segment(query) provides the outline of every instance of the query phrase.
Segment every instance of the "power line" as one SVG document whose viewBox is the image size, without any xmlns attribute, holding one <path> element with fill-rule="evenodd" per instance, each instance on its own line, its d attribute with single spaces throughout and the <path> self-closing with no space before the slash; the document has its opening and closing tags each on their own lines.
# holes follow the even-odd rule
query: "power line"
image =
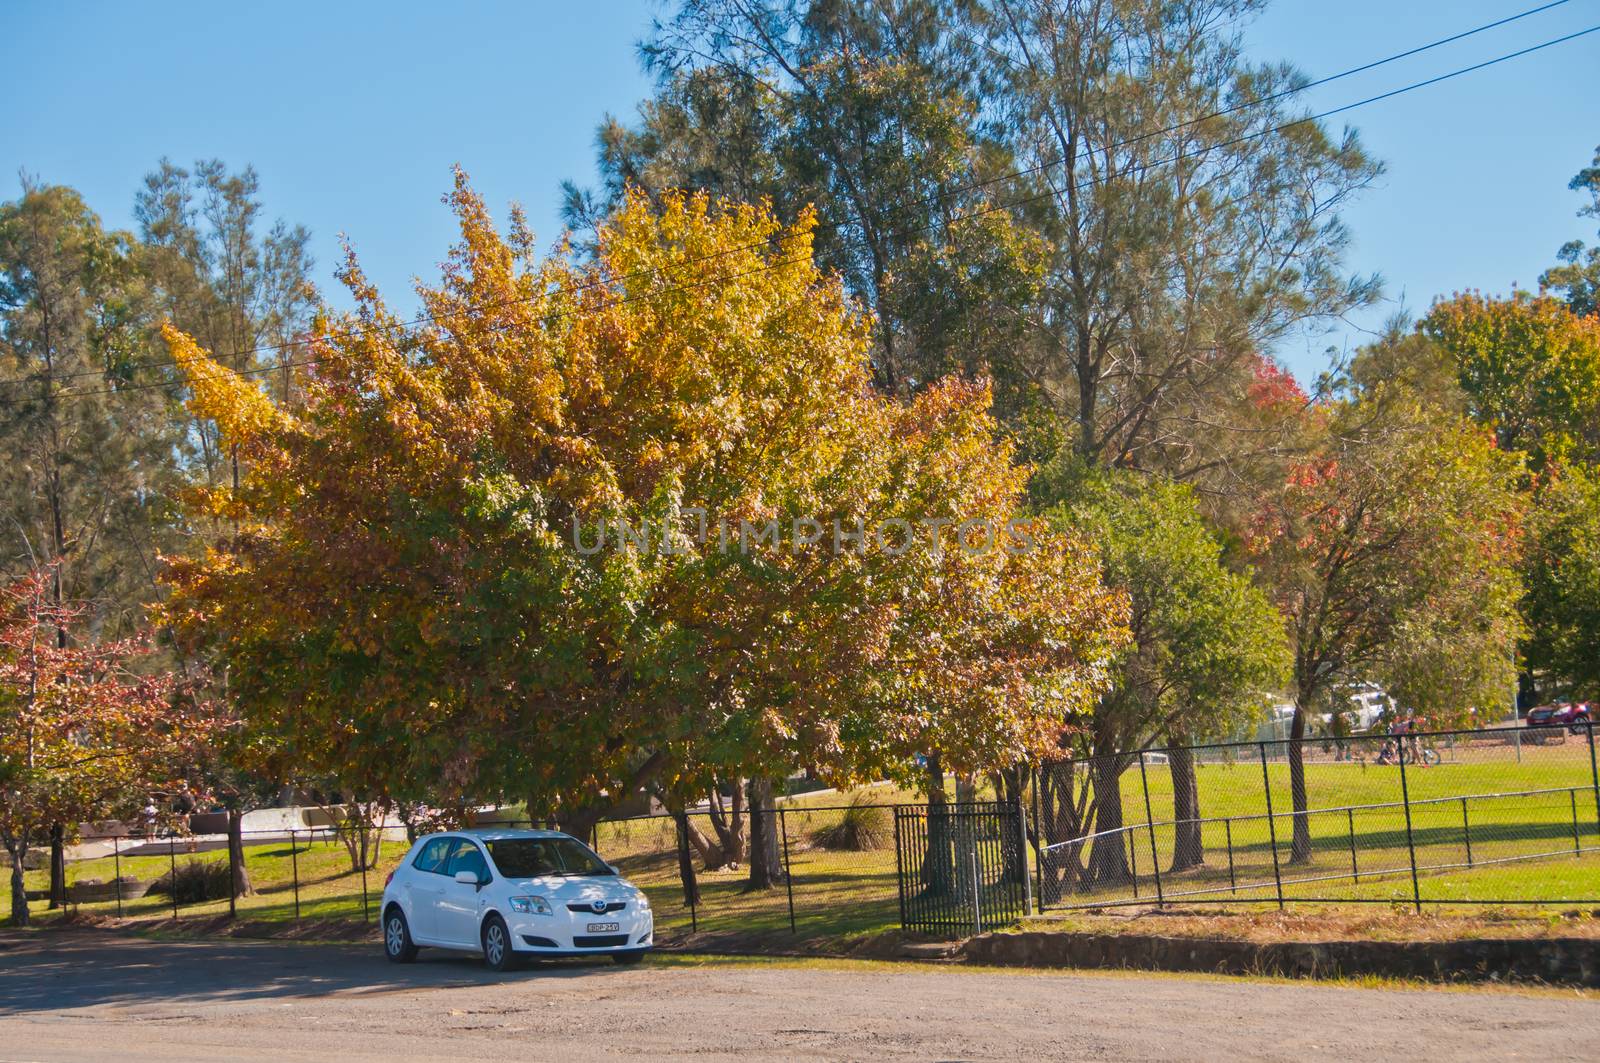
<svg viewBox="0 0 1600 1063">
<path fill-rule="evenodd" d="M 1144 173 L 1161 166 L 1172 165 L 1361 108 L 1507 62 L 1599 32 L 1597 25 L 1340 106 L 1131 168 L 1123 177 Z M 382 330 L 430 324 L 530 301 L 541 296 L 526 296 L 473 306 L 441 315 L 422 315 L 408 320 L 346 330 L 336 335 L 347 339 Z M 1556 0 L 1550 4 L 1383 59 L 1307 84 L 1295 92 L 1366 70 L 1570 1 Z M 804 261 L 804 256 L 774 261 L 752 270 L 648 292 L 653 296 L 718 284 Z M 623 283 L 765 246 L 751 243 L 670 265 L 625 275 L 613 280 Z M 1045 191 L 977 209 L 952 219 L 952 223 L 966 221 L 1062 194 L 1052 187 Z M 170 387 L 169 380 L 84 391 L 62 391 L 53 397 L 59 399 L 99 396 Z M 306 359 L 236 371 L 242 377 L 316 365 L 321 359 Z M 1058 160 L 1050 160 L 982 183 L 987 184 L 1031 174 L 1055 165 Z M 926 231 L 937 223 L 927 223 L 887 234 L 896 240 Z M 1179 125 L 1176 129 L 1275 98 L 1270 97 Z M 0 380 L 0 386 L 36 382 L 46 378 L 38 375 Z M 292 348 L 296 342 L 253 348 L 242 353 L 251 354 Z M 572 295 L 602 285 L 606 278 L 595 278 L 572 289 Z M 135 369 L 167 368 L 177 364 L 175 359 L 129 367 Z M 636 300 L 644 296 L 624 296 L 595 309 L 604 310 Z M 1170 130 L 1146 134 L 1108 147 L 1109 151 Z M 64 374 L 59 379 L 104 375 L 100 370 Z M 1092 179 L 1071 187 L 1074 192 L 1092 187 Z M 571 316 L 574 311 L 564 311 L 551 315 L 556 318 Z M 842 221 L 823 228 L 839 229 Z M 18 400 L 0 399 L 11 404 Z"/>
</svg>

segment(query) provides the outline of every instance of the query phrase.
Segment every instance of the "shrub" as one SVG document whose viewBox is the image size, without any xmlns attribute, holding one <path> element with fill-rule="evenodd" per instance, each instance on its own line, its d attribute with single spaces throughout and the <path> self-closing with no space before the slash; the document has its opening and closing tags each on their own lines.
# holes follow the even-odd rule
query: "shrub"
<svg viewBox="0 0 1600 1063">
<path fill-rule="evenodd" d="M 888 847 L 892 842 L 893 829 L 888 809 L 874 802 L 869 794 L 858 792 L 851 798 L 838 823 L 817 831 L 813 835 L 814 844 L 824 849 L 844 851 L 869 851 Z"/>
<path fill-rule="evenodd" d="M 225 860 L 208 861 L 189 859 L 160 877 L 150 887 L 148 894 L 171 896 L 177 903 L 187 905 L 228 898 L 231 887 L 230 867 Z"/>
</svg>

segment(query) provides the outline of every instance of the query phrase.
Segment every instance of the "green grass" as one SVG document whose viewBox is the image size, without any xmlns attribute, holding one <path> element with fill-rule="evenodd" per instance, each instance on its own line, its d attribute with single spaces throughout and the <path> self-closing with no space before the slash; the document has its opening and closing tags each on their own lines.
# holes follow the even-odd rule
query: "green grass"
<svg viewBox="0 0 1600 1063">
<path fill-rule="evenodd" d="M 1196 770 L 1207 864 L 1179 875 L 1163 874 L 1162 893 L 1213 898 L 1275 896 L 1273 833 L 1286 897 L 1358 901 L 1412 899 L 1410 840 L 1415 845 L 1419 893 L 1424 901 L 1563 901 L 1599 898 L 1600 818 L 1588 743 L 1576 737 L 1550 744 L 1525 744 L 1520 763 L 1511 747 L 1483 742 L 1441 746 L 1442 764 L 1428 767 L 1408 765 L 1404 777 L 1412 808 L 1408 827 L 1399 766 L 1334 760 L 1319 748 L 1307 747 L 1306 780 L 1312 855 L 1306 863 L 1290 863 L 1293 820 L 1288 765 L 1248 757 L 1233 763 L 1201 763 Z M 1171 771 L 1166 764 L 1150 763 L 1142 774 L 1136 766 L 1120 778 L 1126 824 L 1139 826 L 1127 832 L 1141 902 L 1156 898 L 1155 856 L 1166 873 L 1174 843 Z M 1067 904 L 1117 903 L 1135 900 L 1132 881 L 1103 888 L 1079 891 L 1064 883 L 1058 900 Z M 1530 796 L 1486 797 L 1527 791 L 1554 791 Z M 1274 816 L 1268 825 L 1266 777 Z"/>
</svg>

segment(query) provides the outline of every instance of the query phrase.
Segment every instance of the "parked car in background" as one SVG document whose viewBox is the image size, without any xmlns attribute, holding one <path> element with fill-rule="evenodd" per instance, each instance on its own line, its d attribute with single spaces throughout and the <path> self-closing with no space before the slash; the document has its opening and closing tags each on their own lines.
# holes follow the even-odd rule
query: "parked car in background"
<svg viewBox="0 0 1600 1063">
<path fill-rule="evenodd" d="M 653 915 L 649 898 L 578 839 L 556 831 L 483 828 L 435 834 L 418 839 L 386 882 L 381 906 L 385 954 L 392 962 L 411 962 L 420 947 L 436 947 L 481 954 L 489 968 L 507 971 L 526 958 L 609 954 L 618 963 L 637 963 L 653 945 Z"/>
<path fill-rule="evenodd" d="M 1549 704 L 1538 706 L 1528 711 L 1526 719 L 1528 727 L 1566 727 L 1573 733 L 1579 733 L 1585 730 L 1592 720 L 1592 707 L 1589 702 Z"/>
</svg>

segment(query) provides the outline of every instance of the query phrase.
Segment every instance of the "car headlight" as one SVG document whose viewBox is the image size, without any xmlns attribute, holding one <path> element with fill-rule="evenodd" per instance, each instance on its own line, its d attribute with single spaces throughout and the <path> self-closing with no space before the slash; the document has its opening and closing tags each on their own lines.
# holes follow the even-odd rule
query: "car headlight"
<svg viewBox="0 0 1600 1063">
<path fill-rule="evenodd" d="M 509 899 L 509 904 L 513 912 L 534 914 L 548 916 L 553 914 L 551 906 L 546 899 L 541 896 L 517 896 Z"/>
<path fill-rule="evenodd" d="M 636 905 L 642 910 L 647 911 L 651 910 L 651 903 L 648 895 L 641 891 L 637 894 Z"/>
</svg>

